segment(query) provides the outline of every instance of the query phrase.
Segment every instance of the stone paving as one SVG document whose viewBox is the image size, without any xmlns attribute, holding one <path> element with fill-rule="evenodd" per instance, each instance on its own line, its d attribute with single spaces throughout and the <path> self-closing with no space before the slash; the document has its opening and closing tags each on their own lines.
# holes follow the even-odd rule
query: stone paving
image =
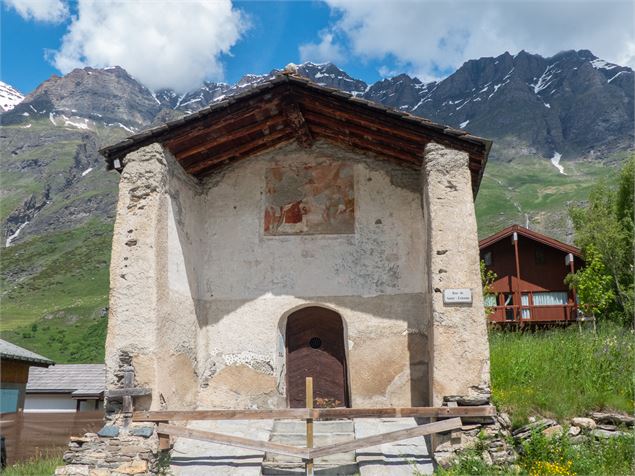
<svg viewBox="0 0 635 476">
<path fill-rule="evenodd" d="M 433 474 L 433 462 L 428 450 L 428 446 L 425 437 L 418 437 L 381 445 L 374 447 L 364 448 L 357 451 L 357 460 L 360 476 L 381 476 L 385 475 L 398 476 L 411 476 L 415 474 Z M 355 419 L 355 438 L 360 438 L 393 431 L 409 428 L 416 426 L 414 418 L 386 418 L 382 419 Z"/>
<path fill-rule="evenodd" d="M 175 476 L 199 476 L 208 475 L 239 476 L 261 475 L 265 453 L 177 437 L 172 454 L 172 471 Z M 364 476 L 378 476 L 382 475 L 410 476 L 417 471 L 421 474 L 433 474 L 433 465 L 424 437 L 420 437 L 398 442 L 357 450 L 356 455 L 358 467 L 357 474 Z M 260 420 L 258 421 L 207 421 L 191 422 L 187 427 L 268 441 L 272 439 L 273 420 Z M 415 419 L 402 418 L 400 419 L 357 419 L 354 423 L 355 438 L 359 438 L 416 426 Z M 318 474 L 347 474 L 338 471 L 336 467 L 315 472 Z M 299 468 L 287 474 L 304 474 Z"/>
<path fill-rule="evenodd" d="M 206 476 L 210 475 L 235 476 L 260 476 L 264 453 L 257 451 L 183 438 L 177 438 L 172 453 L 171 468 L 174 476 Z M 190 428 L 221 433 L 266 441 L 268 441 L 273 424 L 273 420 L 256 420 L 252 421 L 202 421 L 192 422 L 187 426 Z"/>
</svg>

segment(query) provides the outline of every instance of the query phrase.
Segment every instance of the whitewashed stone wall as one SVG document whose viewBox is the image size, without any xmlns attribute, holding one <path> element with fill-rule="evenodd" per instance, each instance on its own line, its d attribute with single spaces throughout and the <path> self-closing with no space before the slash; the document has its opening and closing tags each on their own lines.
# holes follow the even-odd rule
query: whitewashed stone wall
<svg viewBox="0 0 635 476">
<path fill-rule="evenodd" d="M 423 173 L 319 141 L 309 151 L 290 144 L 228 166 L 199 183 L 185 174 L 170 154 L 155 144 L 128 155 L 122 176 L 111 267 L 111 310 L 107 350 L 110 387 L 116 385 L 120 359 L 131 356 L 139 384 L 153 387 L 153 396 L 139 402 L 145 408 L 285 407 L 284 331 L 287 315 L 303 306 L 320 305 L 339 312 L 345 324 L 350 394 L 353 406 L 422 405 L 450 392 L 459 393 L 487 380 L 487 344 L 480 292 L 474 212 L 466 160 L 451 168 L 429 166 Z M 355 186 L 355 235 L 263 236 L 265 168 L 273 164 L 317 164 L 327 160 L 354 164 Z M 437 286 L 454 284 L 475 289 L 475 304 L 470 308 L 445 310 L 438 300 Z M 452 158 L 458 153 L 432 147 L 428 153 L 434 163 L 436 153 Z M 450 219 L 462 224 L 464 237 L 457 240 Z M 463 244 L 469 248 L 468 267 L 457 255 Z M 450 177 L 458 188 L 451 193 L 443 189 Z M 436 254 L 441 249 L 453 250 L 448 256 Z M 448 203 L 451 197 L 458 198 L 457 208 Z M 437 375 L 428 371 L 432 364 Z"/>
</svg>

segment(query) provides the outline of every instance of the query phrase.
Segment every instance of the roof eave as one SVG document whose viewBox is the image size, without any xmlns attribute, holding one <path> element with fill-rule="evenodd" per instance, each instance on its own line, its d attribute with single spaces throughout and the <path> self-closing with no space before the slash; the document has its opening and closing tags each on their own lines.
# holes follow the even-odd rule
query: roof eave
<svg viewBox="0 0 635 476">
<path fill-rule="evenodd" d="M 10 360 L 28 363 L 32 366 L 43 367 L 48 367 L 55 364 L 52 360 L 44 359 L 31 358 L 17 355 L 13 354 L 8 354 L 4 353 L 0 355 L 0 359 L 5 360 Z"/>
<path fill-rule="evenodd" d="M 571 253 L 581 259 L 583 259 L 582 253 L 579 248 L 572 246 L 550 237 L 528 229 L 517 224 L 515 224 L 503 229 L 496 233 L 479 241 L 479 249 L 485 248 L 510 236 L 515 232 L 525 237 L 560 250 L 566 253 Z"/>
</svg>

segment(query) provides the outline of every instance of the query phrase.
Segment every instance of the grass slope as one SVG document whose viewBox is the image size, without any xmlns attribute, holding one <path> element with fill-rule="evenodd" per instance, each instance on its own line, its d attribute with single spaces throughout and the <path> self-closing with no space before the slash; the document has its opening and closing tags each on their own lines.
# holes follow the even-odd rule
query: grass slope
<svg viewBox="0 0 635 476">
<path fill-rule="evenodd" d="M 96 221 L 92 221 L 83 226 L 69 231 L 55 233 L 45 237 L 37 237 L 2 250 L 2 269 L 0 275 L 0 288 L 2 292 L 2 304 L 0 326 L 0 335 L 10 341 L 42 354 L 60 363 L 75 362 L 96 362 L 103 361 L 106 320 L 103 310 L 108 304 L 108 288 L 112 225 Z"/>
<path fill-rule="evenodd" d="M 568 209 L 571 204 L 586 201 L 590 191 L 598 180 L 618 173 L 621 155 L 612 157 L 604 161 L 593 161 L 561 162 L 567 175 L 560 174 L 556 168 L 546 159 L 532 156 L 520 157 L 509 162 L 493 161 L 488 162 L 476 202 L 476 209 L 479 237 L 483 238 L 492 234 L 507 226 L 516 223 L 525 226 L 528 220 L 530 227 L 567 242 L 569 228 Z"/>
</svg>

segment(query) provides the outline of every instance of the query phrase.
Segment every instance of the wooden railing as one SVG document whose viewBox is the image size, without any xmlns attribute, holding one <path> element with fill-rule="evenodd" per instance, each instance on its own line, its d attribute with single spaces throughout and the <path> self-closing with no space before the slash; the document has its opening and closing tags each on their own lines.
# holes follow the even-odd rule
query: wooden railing
<svg viewBox="0 0 635 476">
<path fill-rule="evenodd" d="M 505 306 L 496 306 L 490 307 L 494 311 L 488 316 L 491 323 L 520 323 L 553 322 L 576 322 L 577 305 L 573 304 L 567 304 L 565 305 L 543 305 L 539 306 L 533 305 L 517 306 L 519 305 Z M 523 311 L 529 317 L 523 317 Z"/>
</svg>

